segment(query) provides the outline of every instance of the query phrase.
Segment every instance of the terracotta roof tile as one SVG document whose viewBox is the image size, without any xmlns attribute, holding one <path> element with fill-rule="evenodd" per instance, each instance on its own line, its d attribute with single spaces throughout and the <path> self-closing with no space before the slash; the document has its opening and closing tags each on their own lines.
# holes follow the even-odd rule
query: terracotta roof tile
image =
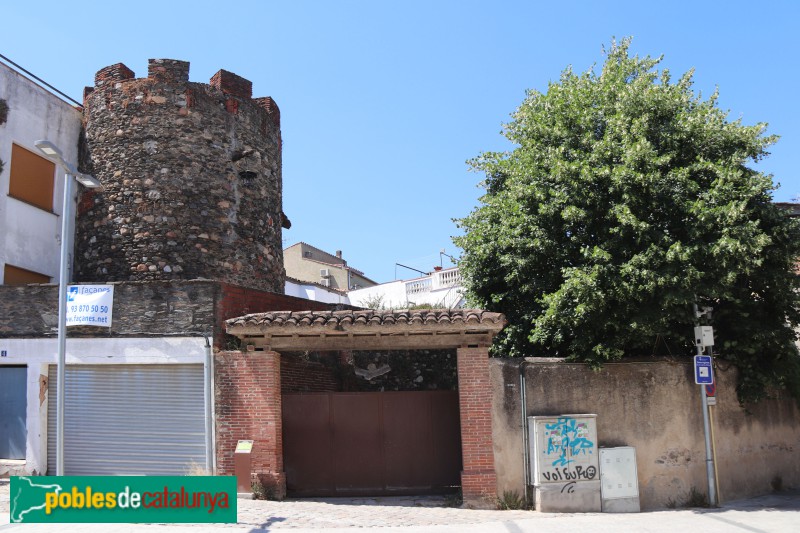
<svg viewBox="0 0 800 533">
<path fill-rule="evenodd" d="M 373 310 L 315 311 L 281 311 L 251 314 L 231 319 L 226 321 L 227 331 L 234 334 L 248 330 L 256 329 L 263 332 L 279 329 L 330 329 L 345 330 L 349 328 L 368 328 L 401 330 L 411 328 L 422 328 L 426 330 L 435 330 L 443 328 L 451 329 L 455 326 L 499 331 L 507 323 L 503 314 L 475 309 L 431 309 L 429 310 L 399 310 L 377 311 Z"/>
</svg>

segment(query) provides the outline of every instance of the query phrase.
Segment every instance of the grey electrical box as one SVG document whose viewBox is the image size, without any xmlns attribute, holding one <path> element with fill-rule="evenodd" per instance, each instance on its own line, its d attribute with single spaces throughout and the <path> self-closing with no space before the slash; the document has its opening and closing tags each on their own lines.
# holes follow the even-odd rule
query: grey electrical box
<svg viewBox="0 0 800 533">
<path fill-rule="evenodd" d="M 618 447 L 616 448 L 603 448 L 599 449 L 600 461 L 600 471 L 602 511 L 615 513 L 630 512 L 640 512 L 638 481 L 635 452 L 635 447 Z"/>
<path fill-rule="evenodd" d="M 714 345 L 713 327 L 709 326 L 700 326 L 694 328 L 695 340 L 695 345 L 702 347 L 709 347 Z"/>
<path fill-rule="evenodd" d="M 528 416 L 528 424 L 531 480 L 534 488 L 534 503 L 537 510 L 544 512 L 601 512 L 601 506 L 596 421 L 597 414 L 569 414 L 556 416 Z"/>
</svg>

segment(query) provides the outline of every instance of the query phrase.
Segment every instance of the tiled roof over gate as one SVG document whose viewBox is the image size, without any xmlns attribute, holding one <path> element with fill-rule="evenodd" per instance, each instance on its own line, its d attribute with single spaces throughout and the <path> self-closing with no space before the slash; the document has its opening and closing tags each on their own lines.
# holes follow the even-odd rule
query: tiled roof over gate
<svg viewBox="0 0 800 533">
<path fill-rule="evenodd" d="M 251 314 L 226 321 L 229 332 L 240 327 L 257 327 L 261 329 L 284 328 L 313 328 L 340 329 L 349 326 L 406 326 L 459 327 L 482 326 L 488 329 L 501 329 L 506 322 L 503 314 L 474 309 L 434 310 L 431 310 L 399 310 L 377 311 L 373 310 L 355 311 L 351 310 L 341 311 L 282 311 Z"/>
<path fill-rule="evenodd" d="M 503 314 L 475 309 L 425 309 L 421 310 L 301 311 L 284 311 L 250 314 L 225 321 L 227 332 L 257 346 L 272 347 L 287 347 L 320 346 L 356 349 L 367 344 L 371 346 L 457 346 L 477 341 L 485 344 L 505 326 L 506 320 Z"/>
</svg>

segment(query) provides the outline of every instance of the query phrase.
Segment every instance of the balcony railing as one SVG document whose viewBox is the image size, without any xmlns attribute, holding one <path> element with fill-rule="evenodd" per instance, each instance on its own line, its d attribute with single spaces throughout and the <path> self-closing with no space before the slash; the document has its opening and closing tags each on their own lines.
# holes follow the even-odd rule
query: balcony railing
<svg viewBox="0 0 800 533">
<path fill-rule="evenodd" d="M 452 287 L 460 286 L 461 282 L 461 276 L 458 268 L 453 268 L 434 272 L 429 276 L 405 282 L 406 294 L 407 296 L 423 294 L 436 290 Z"/>
<path fill-rule="evenodd" d="M 460 270 L 457 268 L 453 268 L 439 271 L 433 273 L 433 288 L 436 289 L 456 286 L 461 285 L 461 279 Z"/>
<path fill-rule="evenodd" d="M 405 283 L 406 289 L 406 295 L 415 295 L 430 292 L 431 290 L 432 281 L 430 277 L 420 279 L 411 281 Z"/>
</svg>

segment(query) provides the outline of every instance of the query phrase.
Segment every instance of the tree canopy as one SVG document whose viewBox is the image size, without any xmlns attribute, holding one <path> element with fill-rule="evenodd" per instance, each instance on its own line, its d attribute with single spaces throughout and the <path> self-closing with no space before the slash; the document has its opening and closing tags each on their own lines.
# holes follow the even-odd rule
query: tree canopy
<svg viewBox="0 0 800 533">
<path fill-rule="evenodd" d="M 464 250 L 460 265 L 472 304 L 505 314 L 510 323 L 495 343 L 494 354 L 508 356 L 559 356 L 596 365 L 630 356 L 694 356 L 692 303 L 713 308 L 716 355 L 740 366 L 739 399 L 744 401 L 760 399 L 770 387 L 787 387 L 800 399 L 800 358 L 795 344 L 798 321 L 798 278 L 795 267 L 800 251 L 800 224 L 772 202 L 773 179 L 752 167 L 778 138 L 766 133 L 767 124 L 746 125 L 718 107 L 716 90 L 707 100 L 692 90 L 692 70 L 674 82 L 667 69 L 657 70 L 662 59 L 629 55 L 630 39 L 612 43 L 599 75 L 593 68 L 579 75 L 568 69 L 542 93 L 531 89 L 503 133 L 516 147 L 505 153 L 486 152 L 470 162 L 474 170 L 486 173 L 480 206 L 458 222 L 465 235 L 453 239 Z"/>
</svg>

